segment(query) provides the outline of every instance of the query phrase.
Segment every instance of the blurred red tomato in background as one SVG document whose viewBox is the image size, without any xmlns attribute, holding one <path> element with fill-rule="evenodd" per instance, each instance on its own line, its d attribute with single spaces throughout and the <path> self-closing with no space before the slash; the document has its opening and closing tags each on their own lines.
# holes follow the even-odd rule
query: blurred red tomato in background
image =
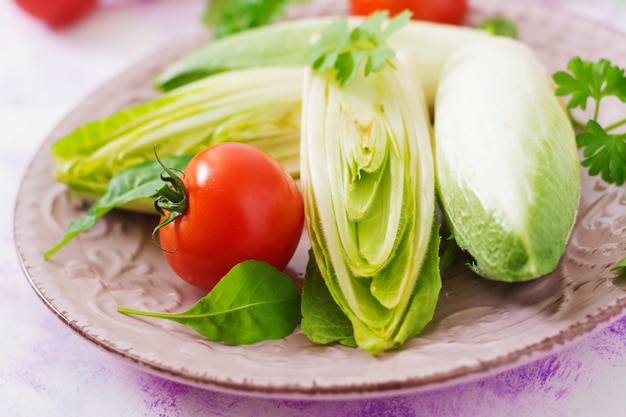
<svg viewBox="0 0 626 417">
<path fill-rule="evenodd" d="M 391 16 L 395 15 L 407 9 L 412 12 L 412 19 L 430 21 L 438 23 L 454 24 L 458 25 L 462 24 L 468 11 L 468 0 L 350 0 L 350 11 L 352 15 L 364 16 L 372 13 L 378 10 L 388 10 Z"/>
<path fill-rule="evenodd" d="M 18 6 L 32 16 L 44 22 L 51 27 L 59 27 L 73 22 L 82 17 L 96 7 L 98 0 L 14 0 Z"/>
</svg>

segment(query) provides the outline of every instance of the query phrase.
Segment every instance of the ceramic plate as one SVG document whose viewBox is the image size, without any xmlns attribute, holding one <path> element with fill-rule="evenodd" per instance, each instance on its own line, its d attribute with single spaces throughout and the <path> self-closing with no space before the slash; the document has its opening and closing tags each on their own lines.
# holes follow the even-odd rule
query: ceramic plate
<svg viewBox="0 0 626 417">
<path fill-rule="evenodd" d="M 244 346 L 230 346 L 209 341 L 181 325 L 163 320 L 126 316 L 115 312 L 118 306 L 161 311 L 182 311 L 203 295 L 173 275 L 160 252 L 150 241 L 154 217 L 124 212 L 113 212 L 46 262 L 41 255 L 58 240 L 69 221 L 83 213 L 83 205 L 69 196 L 64 185 L 53 181 L 50 143 L 75 126 L 155 95 L 150 88 L 150 78 L 172 60 L 207 39 L 204 34 L 147 59 L 110 82 L 83 102 L 51 133 L 34 158 L 21 184 L 15 215 L 15 239 L 23 267 L 34 289 L 55 314 L 86 339 L 147 371 L 194 386 L 249 395 L 301 398 L 338 398 L 387 395 L 429 389 L 506 369 L 538 358 L 622 316 L 626 303 L 626 293 L 609 268 L 626 255 L 626 188 L 607 186 L 583 175 L 583 194 L 578 218 L 568 249 L 555 273 L 529 283 L 511 284 L 488 282 L 461 270 L 446 275 L 434 320 L 421 335 L 409 341 L 402 349 L 373 357 L 361 351 L 339 346 L 314 346 L 299 330 L 285 339 Z M 609 30 L 584 21 L 513 2 L 483 1 L 472 11 L 471 21 L 501 13 L 517 22 L 520 38 L 534 47 L 551 72 L 564 68 L 570 58 L 578 54 L 586 60 L 606 57 L 624 66 L 622 49 L 626 39 Z M 308 244 L 305 238 L 288 270 L 297 281 L 302 279 Z"/>
</svg>

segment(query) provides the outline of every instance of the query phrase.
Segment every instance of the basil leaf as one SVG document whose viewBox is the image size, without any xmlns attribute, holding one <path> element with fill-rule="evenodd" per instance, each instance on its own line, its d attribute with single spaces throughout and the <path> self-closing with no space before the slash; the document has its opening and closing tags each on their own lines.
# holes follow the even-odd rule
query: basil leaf
<svg viewBox="0 0 626 417">
<path fill-rule="evenodd" d="M 210 292 L 184 313 L 162 313 L 137 310 L 119 307 L 118 311 L 122 313 L 167 319 L 184 325 L 213 341 L 231 344 L 250 344 L 265 340 L 282 338 L 292 333 L 301 319 L 300 308 L 300 293 L 291 278 L 267 263 L 253 260 L 249 260 L 238 264 L 230 270 Z"/>
<path fill-rule="evenodd" d="M 310 255 L 306 270 L 302 299 L 302 319 L 301 328 L 303 332 L 314 344 L 329 344 L 335 342 L 351 347 L 356 347 L 352 326 L 350 321 L 333 299 L 316 264 L 314 257 Z"/>
<path fill-rule="evenodd" d="M 70 222 L 64 236 L 50 249 L 44 254 L 44 258 L 48 259 L 78 234 L 89 229 L 94 226 L 97 220 L 113 209 L 123 206 L 132 202 L 147 198 L 155 198 L 157 194 L 157 189 L 163 185 L 160 175 L 163 169 L 156 161 L 151 160 L 129 167 L 112 177 L 109 183 L 107 191 L 102 197 L 94 202 L 84 216 L 77 218 Z M 172 156 L 161 158 L 168 167 L 182 171 L 193 155 L 184 155 L 182 156 Z"/>
</svg>

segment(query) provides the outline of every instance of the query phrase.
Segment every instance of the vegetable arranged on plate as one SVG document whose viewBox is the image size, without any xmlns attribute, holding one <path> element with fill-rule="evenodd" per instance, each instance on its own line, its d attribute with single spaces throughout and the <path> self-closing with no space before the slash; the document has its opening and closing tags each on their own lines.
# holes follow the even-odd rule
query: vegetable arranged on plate
<svg viewBox="0 0 626 417">
<path fill-rule="evenodd" d="M 356 345 L 373 354 L 399 347 L 409 338 L 419 333 L 431 319 L 435 309 L 441 284 L 438 263 L 429 259 L 436 258 L 439 238 L 435 218 L 434 169 L 432 157 L 429 114 L 415 66 L 410 56 L 398 55 L 381 45 L 389 31 L 402 24 L 406 15 L 399 15 L 380 33 L 384 15 L 379 13 L 349 34 L 342 21 L 324 31 L 313 52 L 321 51 L 313 67 L 305 70 L 303 100 L 301 172 L 311 245 L 317 266 L 332 297 L 351 322 Z M 365 38 L 374 44 L 364 53 L 355 52 L 354 44 L 359 44 Z"/>
<path fill-rule="evenodd" d="M 98 0 L 13 0 L 17 5 L 28 14 L 40 20 L 52 28 L 58 28 L 74 22 L 85 16 L 97 7 L 99 3 Z"/>
<path fill-rule="evenodd" d="M 110 210 L 117 207 L 154 213 L 154 199 L 164 222 L 157 227 L 159 244 L 175 273 L 209 293 L 184 313 L 158 313 L 120 307 L 122 313 L 165 318 L 183 323 L 212 340 L 245 344 L 289 335 L 299 322 L 303 332 L 314 344 L 339 343 L 377 354 L 398 348 L 425 328 L 433 317 L 441 288 L 441 231 L 470 256 L 470 266 L 479 276 L 500 281 L 527 281 L 550 273 L 557 267 L 574 224 L 580 192 L 580 165 L 572 121 L 556 96 L 549 75 L 531 49 L 514 39 L 491 36 L 489 31 L 409 19 L 407 12 L 388 19 L 384 11 L 366 17 L 297 19 L 244 31 L 214 41 L 176 62 L 155 77 L 154 86 L 163 92 L 156 99 L 84 125 L 52 145 L 56 178 L 77 195 L 96 201 L 84 218 L 74 220 L 48 257 Z M 612 93 L 625 102 L 623 71 L 601 62 L 596 66 L 572 60 L 573 76 L 556 73 L 557 95 L 573 94 L 570 109 Z M 592 174 L 601 173 L 606 182 L 624 183 L 624 136 L 610 132 L 623 121 L 601 129 L 593 119 L 578 137 Z M 311 247 L 301 297 L 281 271 L 290 260 L 303 228 L 303 213 Z M 225 173 L 222 185 L 208 173 Z M 593 82 L 601 78 L 602 94 Z M 252 161 L 262 154 L 263 165 Z"/>
<path fill-rule="evenodd" d="M 555 269 L 565 250 L 578 208 L 580 192 L 580 171 L 573 127 L 553 90 L 545 70 L 528 46 L 509 38 L 497 37 L 464 48 L 449 59 L 442 73 L 435 105 L 435 147 L 438 192 L 443 211 L 456 243 L 472 256 L 472 269 L 482 276 L 501 281 L 524 281 L 548 274 Z M 475 109 L 468 118 L 468 108 Z"/>
<path fill-rule="evenodd" d="M 585 111 L 589 100 L 593 100 L 594 106 L 592 116 L 586 123 L 577 115 L 572 114 L 575 126 L 579 127 L 577 138 L 578 147 L 583 148 L 583 156 L 582 165 L 589 168 L 590 175 L 600 175 L 605 182 L 621 185 L 626 181 L 626 134 L 613 132 L 626 124 L 626 118 L 601 125 L 599 118 L 600 114 L 600 104 L 603 99 L 614 97 L 624 104 L 626 100 L 626 79 L 623 68 L 613 65 L 607 59 L 602 59 L 595 63 L 582 60 L 578 57 L 574 57 L 568 64 L 568 71 L 560 71 L 554 74 L 554 81 L 559 85 L 555 93 L 560 96 L 570 96 L 567 106 L 571 113 L 576 109 Z"/>
<path fill-rule="evenodd" d="M 161 220 L 153 232 L 158 234 L 159 244 L 171 268 L 184 280 L 197 287 L 210 290 L 237 264 L 250 259 L 266 262 L 281 271 L 286 267 L 293 255 L 300 240 L 304 223 L 304 212 L 303 201 L 296 183 L 283 166 L 260 149 L 238 142 L 225 142 L 208 147 L 193 157 L 180 175 L 164 165 L 162 177 L 166 183 L 159 189 L 156 204 Z"/>
<path fill-rule="evenodd" d="M 282 338 L 293 332 L 300 320 L 300 306 L 301 300 L 299 290 L 290 278 L 267 263 L 254 260 L 247 260 L 234 266 L 209 293 L 186 311 L 178 313 L 161 313 L 121 307 L 117 310 L 121 313 L 166 319 L 186 325 L 210 340 L 232 344 L 250 344 L 265 340 Z"/>
</svg>

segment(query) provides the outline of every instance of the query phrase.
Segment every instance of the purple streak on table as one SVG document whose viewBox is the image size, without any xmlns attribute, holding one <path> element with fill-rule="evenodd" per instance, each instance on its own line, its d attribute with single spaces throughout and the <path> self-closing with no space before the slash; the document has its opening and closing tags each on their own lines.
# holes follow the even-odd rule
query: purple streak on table
<svg viewBox="0 0 626 417">
<path fill-rule="evenodd" d="M 552 383 L 554 379 L 576 379 L 576 375 L 572 378 L 572 374 L 578 373 L 582 366 L 581 362 L 560 359 L 558 355 L 551 355 L 532 364 L 520 368 L 515 371 L 505 372 L 488 379 L 477 382 L 477 386 L 490 392 L 495 396 L 499 398 L 514 398 L 530 386 L 534 386 L 538 390 L 543 390 L 547 393 L 551 393 L 555 399 L 559 399 L 569 394 L 568 388 L 561 387 L 554 389 Z"/>
<path fill-rule="evenodd" d="M 555 404 L 578 394 L 569 388 L 587 374 L 595 361 L 619 361 L 614 365 L 619 367 L 626 352 L 626 317 L 595 335 L 582 340 L 558 354 L 553 354 L 518 368 L 475 381 L 416 394 L 376 399 L 361 399 L 341 401 L 320 401 L 253 399 L 198 389 L 139 371 L 133 371 L 137 384 L 144 394 L 145 416 L 164 416 L 171 417 L 186 416 L 193 407 L 202 410 L 212 410 L 216 416 L 244 416 L 267 415 L 286 417 L 294 417 L 304 415 L 314 415 L 318 417 L 359 417 L 364 416 L 381 417 L 444 416 L 468 416 L 473 414 L 463 399 L 472 398 L 475 407 L 490 407 L 496 404 L 510 403 L 512 407 L 519 408 L 523 399 L 535 396 L 551 399 Z M 575 354 L 569 354 L 572 349 L 588 350 L 597 358 L 590 358 L 590 363 L 580 361 Z M 546 409 L 546 415 L 562 415 L 551 409 Z M 593 381 L 582 381 L 589 384 Z"/>
<path fill-rule="evenodd" d="M 190 391 L 191 387 L 181 384 L 160 378 L 154 377 L 148 375 L 141 379 L 146 381 L 141 386 L 141 390 L 147 395 L 144 401 L 146 405 L 146 409 L 150 411 L 148 415 L 154 415 L 172 417 L 180 416 L 179 409 L 179 398 L 185 395 Z"/>
</svg>

